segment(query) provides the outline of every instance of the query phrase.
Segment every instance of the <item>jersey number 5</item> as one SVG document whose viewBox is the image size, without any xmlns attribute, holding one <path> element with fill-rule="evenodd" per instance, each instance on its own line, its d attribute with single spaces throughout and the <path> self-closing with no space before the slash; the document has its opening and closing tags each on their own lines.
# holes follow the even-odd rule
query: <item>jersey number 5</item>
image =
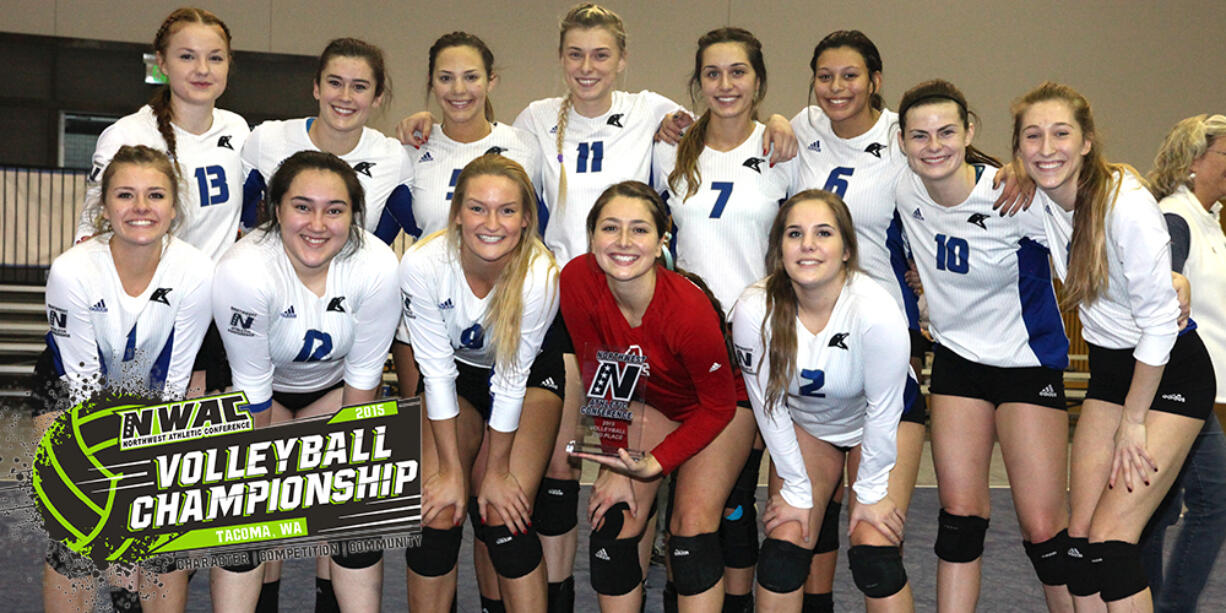
<svg viewBox="0 0 1226 613">
<path fill-rule="evenodd" d="M 214 166 L 196 168 L 195 175 L 199 192 L 200 207 L 226 203 L 229 198 L 229 191 L 223 166 L 214 165 Z"/>
</svg>

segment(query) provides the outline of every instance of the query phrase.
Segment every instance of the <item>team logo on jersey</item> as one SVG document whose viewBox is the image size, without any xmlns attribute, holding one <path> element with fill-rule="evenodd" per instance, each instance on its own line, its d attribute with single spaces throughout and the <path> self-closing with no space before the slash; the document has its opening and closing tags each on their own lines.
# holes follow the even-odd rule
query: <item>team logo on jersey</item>
<svg viewBox="0 0 1226 613">
<path fill-rule="evenodd" d="M 988 217 L 987 215 L 980 213 L 973 213 L 968 217 L 967 222 L 978 226 L 981 228 L 986 230 L 986 226 L 985 222 Z"/>
<path fill-rule="evenodd" d="M 849 335 L 849 333 L 843 332 L 833 334 L 828 344 L 828 347 L 834 347 L 846 350 L 849 348 L 844 341 Z"/>
<path fill-rule="evenodd" d="M 101 173 L 103 172 L 103 168 L 94 164 L 88 177 L 88 182 L 97 182 Z"/>
<path fill-rule="evenodd" d="M 487 155 L 492 154 L 496 155 L 500 155 L 508 149 L 495 145 L 486 150 L 485 153 Z"/>
<path fill-rule="evenodd" d="M 443 302 L 438 305 L 439 309 L 442 310 L 452 309 L 454 306 L 453 301 L 449 298 Z"/>
<path fill-rule="evenodd" d="M 418 161 L 419 163 L 430 162 L 434 160 L 430 152 L 426 152 L 420 157 Z"/>
<path fill-rule="evenodd" d="M 230 306 L 232 313 L 228 332 L 242 336 L 252 336 L 255 334 L 250 330 L 254 322 L 255 314 Z"/>
<path fill-rule="evenodd" d="M 67 326 L 67 310 L 51 305 L 47 305 L 47 309 L 48 323 L 52 334 L 59 336 L 67 336 L 65 329 Z"/>
<path fill-rule="evenodd" d="M 150 302 L 158 302 L 169 306 L 169 302 L 166 296 L 174 288 L 156 288 L 150 296 Z"/>
<path fill-rule="evenodd" d="M 218 142 L 216 146 L 229 149 L 233 151 L 234 149 L 230 141 L 231 137 L 228 135 L 220 136 Z"/>
<path fill-rule="evenodd" d="M 549 133 L 552 134 L 556 134 L 558 130 L 558 126 L 556 124 L 550 128 Z"/>
<path fill-rule="evenodd" d="M 625 127 L 621 124 L 621 119 L 625 115 L 621 113 L 617 113 L 610 116 L 607 121 L 607 125 L 615 126 L 621 128 Z"/>
<path fill-rule="evenodd" d="M 743 162 L 743 166 L 751 169 L 760 174 L 761 174 L 760 164 L 765 161 L 764 158 L 750 157 Z"/>
<path fill-rule="evenodd" d="M 103 299 L 101 299 L 90 307 L 90 311 L 95 312 L 99 312 L 104 313 L 108 312 L 108 310 Z"/>
<path fill-rule="evenodd" d="M 754 369 L 752 348 L 749 348 L 738 345 L 734 345 L 737 361 L 743 372 L 750 374 L 757 374 Z"/>
<path fill-rule="evenodd" d="M 364 174 L 369 177 L 373 177 L 370 169 L 376 164 L 373 162 L 368 162 L 364 161 L 357 164 L 353 166 L 353 171 Z"/>
<path fill-rule="evenodd" d="M 886 148 L 886 145 L 879 143 L 871 143 L 866 147 L 865 152 L 873 155 L 878 158 L 881 158 L 881 151 Z"/>
<path fill-rule="evenodd" d="M 403 314 L 405 318 L 411 319 L 415 319 L 415 315 L 412 308 L 411 299 L 410 295 L 403 295 Z"/>
<path fill-rule="evenodd" d="M 342 296 L 333 297 L 326 308 L 326 311 L 331 312 L 340 312 L 342 313 L 346 312 L 343 303 L 346 297 Z"/>
<path fill-rule="evenodd" d="M 814 152 L 821 152 L 820 140 L 815 140 L 807 146 L 807 149 Z"/>
<path fill-rule="evenodd" d="M 279 315 L 283 318 L 296 318 L 296 314 L 293 304 L 284 311 Z"/>
<path fill-rule="evenodd" d="M 912 212 L 912 217 L 916 219 L 921 221 L 925 219 L 921 211 L 918 207 Z"/>
</svg>

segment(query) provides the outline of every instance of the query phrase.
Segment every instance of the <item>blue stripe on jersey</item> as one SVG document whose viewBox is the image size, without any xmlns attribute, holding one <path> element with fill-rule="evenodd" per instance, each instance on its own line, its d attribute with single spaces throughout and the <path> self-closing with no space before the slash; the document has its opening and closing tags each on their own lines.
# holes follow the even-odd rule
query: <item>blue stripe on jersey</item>
<svg viewBox="0 0 1226 613">
<path fill-rule="evenodd" d="M 148 385 L 150 390 L 157 391 L 161 391 L 164 389 L 166 378 L 168 374 L 169 364 L 172 356 L 174 343 L 174 329 L 172 328 L 166 342 L 151 368 Z"/>
<path fill-rule="evenodd" d="M 243 228 L 248 230 L 252 229 L 258 224 L 259 214 L 259 206 L 263 199 L 266 189 L 264 178 L 258 170 L 252 170 L 245 180 L 243 188 L 243 199 L 240 217 L 240 222 Z"/>
<path fill-rule="evenodd" d="M 420 238 L 422 231 L 416 222 L 412 209 L 412 195 L 410 189 L 402 184 L 393 189 L 386 202 L 382 216 L 374 233 L 382 240 L 390 245 L 401 227 L 408 234 L 415 238 Z"/>
<path fill-rule="evenodd" d="M 99 360 L 101 382 L 104 382 L 108 374 L 107 364 L 101 346 L 96 344 L 96 348 Z"/>
<path fill-rule="evenodd" d="M 902 222 L 896 210 L 887 230 L 885 243 L 890 256 L 890 264 L 900 289 L 903 300 L 905 313 L 909 329 L 919 331 L 919 314 L 917 298 L 914 292 L 907 284 L 904 276 L 908 269 L 907 259 L 904 248 L 904 241 L 902 235 Z"/>
<path fill-rule="evenodd" d="M 546 206 L 544 198 L 540 193 L 535 193 L 538 213 L 538 228 L 540 237 L 544 236 L 550 216 L 548 207 Z"/>
<path fill-rule="evenodd" d="M 1068 355 L 1069 345 L 1052 286 L 1048 249 L 1028 237 L 1019 241 L 1017 253 L 1018 265 L 1018 288 L 1022 317 L 1029 336 L 1028 344 L 1042 366 L 1063 370 L 1068 367 Z"/>
<path fill-rule="evenodd" d="M 1186 333 L 1193 331 L 1197 329 L 1197 325 L 1195 321 L 1190 316 L 1187 321 L 1187 325 L 1183 329 L 1178 332 L 1177 336 L 1182 336 Z"/>
<path fill-rule="evenodd" d="M 134 323 L 127 336 L 122 361 L 130 361 L 135 358 L 136 342 L 136 326 Z"/>
<path fill-rule="evenodd" d="M 47 345 L 50 350 L 54 368 L 57 376 L 60 377 L 64 376 L 65 371 L 60 350 L 54 336 L 50 331 L 45 336 Z"/>
<path fill-rule="evenodd" d="M 260 403 L 250 404 L 246 405 L 246 410 L 250 413 L 259 413 L 264 411 L 270 408 L 272 403 L 271 399 L 265 401 Z"/>
</svg>

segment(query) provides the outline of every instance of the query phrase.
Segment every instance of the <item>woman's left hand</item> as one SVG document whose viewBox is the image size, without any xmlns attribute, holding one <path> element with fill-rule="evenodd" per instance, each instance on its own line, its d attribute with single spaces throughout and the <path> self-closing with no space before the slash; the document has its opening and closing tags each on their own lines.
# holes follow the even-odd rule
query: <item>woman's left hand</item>
<svg viewBox="0 0 1226 613">
<path fill-rule="evenodd" d="M 664 142 L 673 145 L 677 145 L 684 135 L 685 130 L 689 128 L 694 122 L 694 118 L 690 114 L 683 110 L 679 110 L 665 116 L 660 125 L 653 139 L 657 142 Z"/>
<path fill-rule="evenodd" d="M 1001 216 L 1011 216 L 1028 209 L 1035 193 L 1036 185 L 1024 172 L 1019 172 L 1016 164 L 1007 164 L 996 171 L 993 181 L 994 188 L 1003 186 L 1001 194 L 993 204 L 993 208 L 997 209 Z"/>
<path fill-rule="evenodd" d="M 498 474 L 486 473 L 477 496 L 478 508 L 483 524 L 488 522 L 487 511 L 490 505 L 497 511 L 503 522 L 514 535 L 524 533 L 530 524 L 531 511 L 527 497 L 515 476 L 510 471 Z"/>
<path fill-rule="evenodd" d="M 1150 475 L 1159 469 L 1146 449 L 1147 441 L 1147 432 L 1145 423 L 1132 421 L 1125 416 L 1121 420 L 1115 436 L 1115 446 L 1111 474 L 1108 485 L 1114 488 L 1122 474 L 1125 487 L 1131 492 L 1134 488 L 1134 476 L 1147 487 L 1150 483 Z"/>
<path fill-rule="evenodd" d="M 1178 326 L 1179 330 L 1185 330 L 1190 316 L 1191 302 L 1191 290 L 1189 280 L 1183 275 L 1176 272 L 1172 272 L 1172 283 L 1177 295 L 1177 299 L 1180 307 L 1180 314 L 1178 320 Z"/>
<path fill-rule="evenodd" d="M 612 457 L 578 452 L 570 454 L 575 457 L 590 460 L 626 475 L 641 480 L 649 480 L 663 473 L 662 467 L 650 452 L 646 452 L 640 460 L 635 461 L 624 448 L 618 450 L 618 457 Z"/>
<path fill-rule="evenodd" d="M 797 155 L 799 148 L 798 143 L 790 122 L 781 115 L 775 114 L 770 117 L 765 124 L 766 128 L 763 138 L 763 155 L 771 154 L 769 161 L 771 166 L 791 160 Z"/>
<path fill-rule="evenodd" d="M 854 504 L 851 512 L 849 522 L 849 535 L 853 533 L 859 523 L 866 522 L 887 538 L 892 545 L 900 546 L 903 540 L 904 534 L 905 516 L 887 495 L 874 504 Z"/>
</svg>

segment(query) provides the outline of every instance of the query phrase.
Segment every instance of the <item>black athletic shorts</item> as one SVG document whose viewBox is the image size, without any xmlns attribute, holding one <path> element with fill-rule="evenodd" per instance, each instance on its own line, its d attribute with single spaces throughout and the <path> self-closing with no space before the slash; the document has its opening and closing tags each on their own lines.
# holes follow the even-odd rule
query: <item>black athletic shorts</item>
<svg viewBox="0 0 1226 613">
<path fill-rule="evenodd" d="M 908 329 L 910 340 L 910 357 L 923 360 L 927 352 L 932 350 L 934 344 L 917 329 Z"/>
<path fill-rule="evenodd" d="M 215 323 L 211 322 L 196 355 L 193 366 L 193 372 L 204 371 L 206 379 L 204 392 L 221 391 L 232 385 L 231 372 L 226 355 L 224 344 Z"/>
<path fill-rule="evenodd" d="M 1041 366 L 1031 367 L 997 367 L 980 364 L 965 359 L 939 344 L 935 344 L 929 393 L 987 400 L 995 405 L 1012 402 L 1033 404 L 1060 410 L 1067 410 L 1062 371 Z"/>
<path fill-rule="evenodd" d="M 1150 409 L 1204 420 L 1212 412 L 1216 393 L 1216 379 L 1209 354 L 1198 334 L 1193 330 L 1180 335 L 1171 351 L 1170 358 L 1163 371 L 1163 375 Z M 1128 392 L 1136 363 L 1132 349 L 1109 349 L 1087 343 L 1091 377 L 1085 397 L 1122 405 Z"/>
<path fill-rule="evenodd" d="M 344 384 L 343 379 L 334 384 L 319 390 L 308 392 L 285 392 L 273 391 L 272 399 L 280 404 L 292 413 L 296 413 L 313 403 L 335 389 L 343 388 Z"/>
</svg>

